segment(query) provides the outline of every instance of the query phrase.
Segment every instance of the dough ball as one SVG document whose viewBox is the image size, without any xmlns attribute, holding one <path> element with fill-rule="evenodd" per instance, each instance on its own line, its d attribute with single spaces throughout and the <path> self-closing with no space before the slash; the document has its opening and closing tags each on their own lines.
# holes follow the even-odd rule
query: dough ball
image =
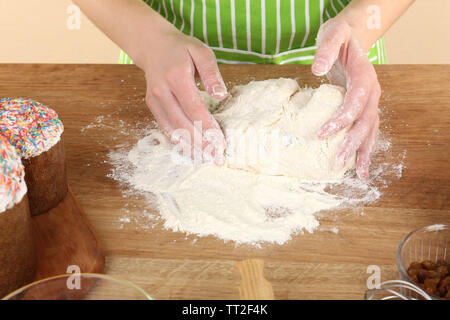
<svg viewBox="0 0 450 320">
<path fill-rule="evenodd" d="M 228 167 L 246 170 L 269 175 L 278 175 L 294 177 L 306 182 L 332 182 L 341 179 L 347 170 L 354 168 L 355 164 L 355 156 L 351 159 L 344 168 L 339 168 L 336 163 L 336 157 L 343 143 L 346 133 L 350 127 L 343 130 L 325 140 L 318 140 L 317 134 L 322 125 L 335 115 L 343 102 L 345 90 L 341 87 L 325 84 L 316 89 L 306 88 L 300 88 L 296 80 L 281 78 L 262 81 L 253 81 L 246 85 L 234 87 L 231 92 L 231 97 L 219 106 L 214 115 L 224 131 L 227 142 L 226 157 L 226 163 Z"/>
</svg>

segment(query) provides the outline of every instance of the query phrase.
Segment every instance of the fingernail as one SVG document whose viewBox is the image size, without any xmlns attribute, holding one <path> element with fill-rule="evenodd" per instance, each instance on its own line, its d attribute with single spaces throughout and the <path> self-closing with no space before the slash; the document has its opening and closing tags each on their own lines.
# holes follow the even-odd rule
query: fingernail
<svg viewBox="0 0 450 320">
<path fill-rule="evenodd" d="M 358 164 L 357 169 L 357 174 L 360 179 L 363 179 L 368 178 L 369 174 L 368 170 L 370 165 L 370 162 L 362 161 Z"/>
<path fill-rule="evenodd" d="M 216 154 L 215 157 L 215 161 L 216 165 L 223 166 L 225 163 L 224 157 Z"/>
<path fill-rule="evenodd" d="M 212 92 L 213 90 L 213 95 L 218 98 L 223 98 L 227 96 L 227 90 L 225 86 L 221 85 L 216 85 L 215 87 L 214 85 Z"/>
<path fill-rule="evenodd" d="M 318 59 L 314 61 L 312 68 L 314 73 L 319 76 L 323 76 L 324 75 L 328 72 L 329 66 L 327 61 L 323 59 Z"/>
<path fill-rule="evenodd" d="M 366 168 L 361 168 L 363 169 L 357 169 L 357 174 L 360 179 L 366 179 L 368 177 L 368 173 Z"/>
<path fill-rule="evenodd" d="M 336 123 L 332 122 L 330 122 L 321 128 L 319 135 L 320 138 L 325 138 L 337 127 Z"/>
</svg>

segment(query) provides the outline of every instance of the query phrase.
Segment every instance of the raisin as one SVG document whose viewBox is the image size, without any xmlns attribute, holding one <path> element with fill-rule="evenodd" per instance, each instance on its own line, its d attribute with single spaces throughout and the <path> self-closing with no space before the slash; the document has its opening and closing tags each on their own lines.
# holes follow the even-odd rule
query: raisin
<svg viewBox="0 0 450 320">
<path fill-rule="evenodd" d="M 447 277 L 441 280 L 438 287 L 438 291 L 441 297 L 446 295 L 446 293 L 450 291 L 450 276 L 447 276 Z"/>
<path fill-rule="evenodd" d="M 428 260 L 427 260 L 423 262 L 422 263 L 423 267 L 428 270 L 435 270 L 437 268 L 437 264 L 434 263 Z"/>
<path fill-rule="evenodd" d="M 431 272 L 427 270 L 423 269 L 420 269 L 417 274 L 418 279 L 420 283 L 424 283 L 425 279 L 430 278 L 431 276 Z"/>
<path fill-rule="evenodd" d="M 410 277 L 416 276 L 416 278 L 419 271 L 419 269 L 413 269 L 409 268 L 407 272 Z"/>
<path fill-rule="evenodd" d="M 421 283 L 420 282 L 418 278 L 417 275 L 412 275 L 412 276 L 410 275 L 411 280 L 415 283 L 417 284 Z"/>
<path fill-rule="evenodd" d="M 435 291 L 431 288 L 429 287 L 425 287 L 424 291 L 430 295 L 435 295 Z"/>
<path fill-rule="evenodd" d="M 436 268 L 436 272 L 439 273 L 441 278 L 443 278 L 447 276 L 449 269 L 448 271 L 448 266 L 445 266 L 441 265 Z"/>
<path fill-rule="evenodd" d="M 422 263 L 416 261 L 411 263 L 409 269 L 407 270 L 416 269 L 421 269 L 423 268 Z"/>
<path fill-rule="evenodd" d="M 429 278 L 425 280 L 424 283 L 426 289 L 430 289 L 432 293 L 436 295 L 437 293 L 437 288 L 440 281 L 440 279 L 434 278 Z"/>
</svg>

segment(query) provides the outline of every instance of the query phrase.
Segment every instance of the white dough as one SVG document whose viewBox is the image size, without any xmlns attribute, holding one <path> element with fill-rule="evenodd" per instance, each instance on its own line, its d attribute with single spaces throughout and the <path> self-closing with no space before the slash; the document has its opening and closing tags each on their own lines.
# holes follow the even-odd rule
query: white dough
<svg viewBox="0 0 450 320">
<path fill-rule="evenodd" d="M 313 182 L 329 182 L 341 179 L 347 171 L 355 166 L 355 156 L 351 159 L 344 168 L 339 168 L 336 163 L 336 157 L 343 143 L 348 128 L 325 140 L 318 140 L 317 135 L 319 130 L 337 111 L 342 104 L 345 91 L 341 87 L 325 84 L 316 89 L 306 88 L 300 88 L 295 80 L 282 78 L 262 81 L 253 81 L 246 85 L 234 87 L 231 93 L 232 97 L 221 106 L 215 117 L 223 129 L 227 140 L 227 160 L 228 166 L 269 175 L 280 175 L 298 178 L 302 181 Z"/>
</svg>

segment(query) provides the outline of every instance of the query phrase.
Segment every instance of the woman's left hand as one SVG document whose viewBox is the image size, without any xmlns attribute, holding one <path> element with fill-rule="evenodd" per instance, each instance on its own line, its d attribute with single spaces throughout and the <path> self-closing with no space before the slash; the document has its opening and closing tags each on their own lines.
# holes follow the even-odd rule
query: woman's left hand
<svg viewBox="0 0 450 320">
<path fill-rule="evenodd" d="M 327 75 L 332 83 L 345 87 L 347 91 L 343 105 L 337 115 L 324 124 L 318 134 L 320 139 L 324 139 L 353 124 L 344 141 L 342 148 L 337 157 L 337 164 L 343 167 L 351 156 L 357 153 L 357 165 L 356 172 L 360 178 L 367 178 L 369 174 L 370 159 L 375 146 L 379 125 L 378 107 L 381 91 L 376 72 L 367 55 L 362 48 L 351 27 L 344 19 L 334 18 L 322 25 L 317 38 L 318 48 L 311 71 L 318 76 Z"/>
</svg>

